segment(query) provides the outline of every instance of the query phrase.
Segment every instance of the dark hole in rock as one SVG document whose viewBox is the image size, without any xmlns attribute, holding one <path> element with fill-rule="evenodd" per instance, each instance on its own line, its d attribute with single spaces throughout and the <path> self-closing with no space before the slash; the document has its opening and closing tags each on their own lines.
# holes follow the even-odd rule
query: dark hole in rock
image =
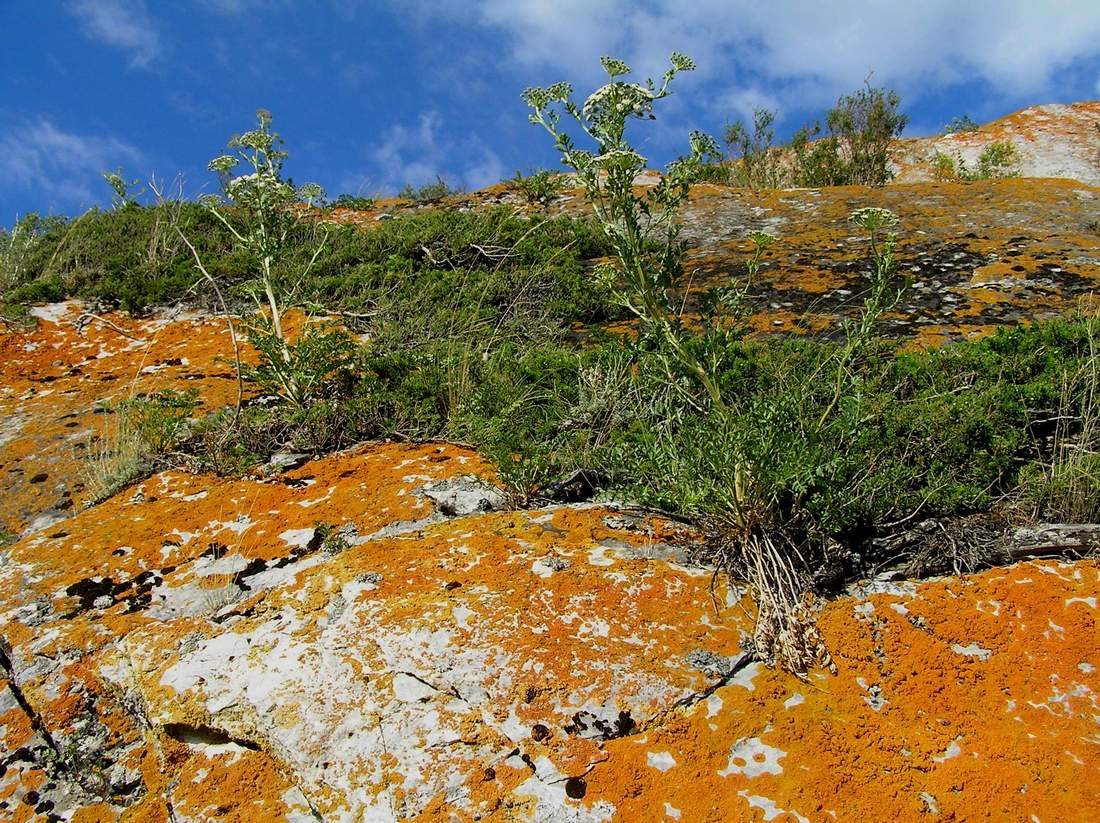
<svg viewBox="0 0 1100 823">
<path fill-rule="evenodd" d="M 587 711 L 580 711 L 573 715 L 570 723 L 563 728 L 567 734 L 584 738 L 608 740 L 629 735 L 637 726 L 628 711 L 620 711 L 616 719 L 610 722 Z"/>
<path fill-rule="evenodd" d="M 444 586 L 445 590 L 452 591 L 461 587 L 461 582 L 457 581 L 448 581 Z"/>
<path fill-rule="evenodd" d="M 163 725 L 163 730 L 166 735 L 179 742 L 193 746 L 225 745 L 231 743 L 255 751 L 259 751 L 259 746 L 251 740 L 236 738 L 221 730 L 207 726 L 193 726 L 185 724 L 172 723 Z"/>
<path fill-rule="evenodd" d="M 630 711 L 620 711 L 616 724 L 617 736 L 624 736 L 633 731 L 636 725 L 629 712 Z"/>
<path fill-rule="evenodd" d="M 496 774 L 495 770 L 491 767 L 486 767 L 483 773 L 483 780 L 486 782 L 494 780 L 496 778 Z"/>
<path fill-rule="evenodd" d="M 98 580 L 91 578 L 86 578 L 67 587 L 65 591 L 66 595 L 76 597 L 80 600 L 80 604 L 74 613 L 87 610 L 93 608 L 95 601 L 101 597 L 109 597 L 113 600 L 116 593 L 121 587 L 110 578 L 103 578 Z"/>
<path fill-rule="evenodd" d="M 30 478 L 29 483 L 36 484 L 44 482 L 48 479 L 48 473 L 41 472 L 37 473 Z"/>
<path fill-rule="evenodd" d="M 542 741 L 548 738 L 550 734 L 549 728 L 540 723 L 536 723 L 532 728 L 531 735 L 535 741 Z"/>
<path fill-rule="evenodd" d="M 289 488 L 296 489 L 304 488 L 309 485 L 308 480 L 313 479 L 310 477 L 301 478 L 279 477 L 275 480 Z"/>
<path fill-rule="evenodd" d="M 581 799 L 585 796 L 587 787 L 584 779 L 580 777 L 572 777 L 567 780 L 565 784 L 565 790 L 568 797 L 572 799 Z"/>
<path fill-rule="evenodd" d="M 21 747 L 15 750 L 7 759 L 7 763 L 11 764 L 19 762 L 23 762 L 32 763 L 36 761 L 33 752 L 28 747 Z"/>
<path fill-rule="evenodd" d="M 199 557 L 209 557 L 215 559 L 228 551 L 228 546 L 217 541 L 213 541 L 208 544 L 207 549 Z"/>
<path fill-rule="evenodd" d="M 248 577 L 258 574 L 268 569 L 268 562 L 262 559 L 258 558 L 249 562 L 247 566 L 238 574 L 238 584 L 242 591 L 251 591 L 251 588 L 247 581 Z M 273 564 L 272 567 L 278 567 L 278 564 Z"/>
</svg>

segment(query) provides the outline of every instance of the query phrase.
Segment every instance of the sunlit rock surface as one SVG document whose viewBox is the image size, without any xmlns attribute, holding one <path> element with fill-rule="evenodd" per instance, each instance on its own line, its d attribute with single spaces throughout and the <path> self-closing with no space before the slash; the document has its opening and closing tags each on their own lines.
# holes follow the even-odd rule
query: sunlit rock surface
<svg viewBox="0 0 1100 823">
<path fill-rule="evenodd" d="M 0 820 L 290 821 L 997 820 L 1084 821 L 1100 819 L 1100 563 L 1027 562 L 964 577 L 870 586 L 824 605 L 818 619 L 839 674 L 813 673 L 806 682 L 762 667 L 741 653 L 754 605 L 687 561 L 681 527 L 599 505 L 511 511 L 489 465 L 470 450 L 446 444 L 375 444 L 239 480 L 164 471 L 89 509 L 83 480 L 88 454 L 112 419 L 108 404 L 142 392 L 195 387 L 205 410 L 231 404 L 237 392 L 225 322 L 213 317 L 89 318 L 76 303 L 43 307 L 32 327 L 0 330 L 0 520 L 13 538 L 0 551 Z M 1072 180 L 1014 180 L 967 185 L 919 184 L 762 194 L 705 186 L 694 192 L 684 228 L 701 284 L 743 272 L 748 230 L 776 233 L 754 292 L 757 331 L 828 335 L 855 306 L 867 248 L 845 217 L 860 205 L 892 207 L 902 218 L 901 260 L 917 290 L 887 324 L 903 345 L 929 345 L 1064 311 L 1086 296 L 1100 277 L 1100 239 L 1087 225 L 1100 215 L 1100 190 Z"/>
<path fill-rule="evenodd" d="M 751 627 L 751 604 L 720 587 L 711 600 L 709 572 L 681 564 L 669 525 L 595 506 L 440 518 L 423 488 L 442 479 L 488 477 L 479 458 L 455 447 L 386 445 L 315 461 L 273 480 L 225 480 L 168 473 L 5 549 L 0 584 L 8 678 L 2 703 L 4 812 L 19 820 L 39 812 L 98 811 L 99 819 L 307 819 L 695 820 L 909 816 L 930 812 L 964 818 L 977 807 L 997 818 L 1090 819 L 1097 807 L 1100 571 L 1096 563 L 1025 563 L 979 575 L 921 584 L 895 584 L 828 604 L 820 619 L 840 672 L 802 682 L 740 658 L 740 635 Z M 335 547 L 315 539 L 319 523 L 354 524 L 355 536 Z"/>
<path fill-rule="evenodd" d="M 1007 142 L 1012 144 L 1019 156 L 1018 169 L 1021 176 L 1036 178 L 1065 178 L 1100 186 L 1100 133 L 1096 130 L 1100 120 L 1100 100 L 1068 104 L 1047 104 L 1027 108 L 981 126 L 977 130 L 930 137 L 897 141 L 898 182 L 917 182 L 931 179 L 931 158 L 937 151 L 954 159 L 961 156 L 968 167 L 975 168 L 982 150 L 992 143 Z"/>
</svg>

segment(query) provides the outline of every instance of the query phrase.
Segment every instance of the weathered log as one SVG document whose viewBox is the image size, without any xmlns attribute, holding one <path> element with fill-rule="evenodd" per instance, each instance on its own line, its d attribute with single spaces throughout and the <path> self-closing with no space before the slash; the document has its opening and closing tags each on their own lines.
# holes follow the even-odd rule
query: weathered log
<svg viewBox="0 0 1100 823">
<path fill-rule="evenodd" d="M 1033 526 L 1018 528 L 1005 537 L 1005 550 L 1014 561 L 1031 556 L 1042 557 L 1064 554 L 1079 556 L 1100 549 L 1100 524 L 1040 524 Z"/>
</svg>

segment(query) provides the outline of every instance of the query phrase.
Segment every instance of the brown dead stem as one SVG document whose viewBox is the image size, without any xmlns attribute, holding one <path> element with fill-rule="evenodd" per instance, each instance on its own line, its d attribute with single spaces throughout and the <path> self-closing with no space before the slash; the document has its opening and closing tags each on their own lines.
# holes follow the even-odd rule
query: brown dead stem
<svg viewBox="0 0 1100 823">
<path fill-rule="evenodd" d="M 716 556 L 718 569 L 726 574 L 731 581 L 744 581 L 756 602 L 757 611 L 752 641 L 756 655 L 763 662 L 805 679 L 812 668 L 822 665 L 835 674 L 837 670 L 816 624 L 811 578 L 807 572 L 805 560 L 795 543 L 781 530 L 756 527 L 747 530 L 728 526 L 708 529 L 708 538 Z"/>
</svg>

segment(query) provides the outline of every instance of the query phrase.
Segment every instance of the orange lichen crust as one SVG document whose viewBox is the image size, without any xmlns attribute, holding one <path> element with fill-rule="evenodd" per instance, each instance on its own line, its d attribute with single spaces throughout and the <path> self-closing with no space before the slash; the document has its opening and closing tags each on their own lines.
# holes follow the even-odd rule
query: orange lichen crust
<svg viewBox="0 0 1100 823">
<path fill-rule="evenodd" d="M 955 161 L 960 157 L 971 171 L 976 170 L 981 152 L 993 143 L 1010 143 L 1016 151 L 1015 172 L 1029 178 L 1072 178 L 1095 185 L 1100 184 L 1100 172 L 1095 163 L 1096 129 L 1100 122 L 1100 101 L 1085 101 L 1069 104 L 1041 105 L 1019 111 L 970 131 L 895 141 L 891 147 L 899 182 L 927 181 L 933 178 L 933 159 L 937 151 Z"/>
<path fill-rule="evenodd" d="M 432 502 L 437 489 L 492 476 L 475 455 L 453 446 L 388 444 L 314 461 L 280 478 L 227 480 L 166 472 L 66 523 L 65 533 L 37 534 L 11 546 L 0 580 L 0 598 L 8 607 L 5 633 L 23 693 L 60 743 L 95 726 L 110 757 L 142 780 L 140 798 L 89 798 L 88 808 L 125 808 L 129 819 L 165 819 L 166 808 L 200 819 L 287 819 L 303 814 L 421 820 L 538 819 L 557 810 L 583 820 L 921 818 L 931 810 L 958 818 L 979 807 L 995 818 L 1088 819 L 1098 811 L 1088 788 L 1097 770 L 1099 564 L 1038 562 L 925 584 L 882 584 L 826 605 L 819 622 L 841 674 L 800 681 L 741 658 L 739 638 L 751 629 L 751 604 L 712 582 L 708 571 L 685 565 L 672 524 L 589 506 L 443 516 Z M 355 524 L 344 545 L 325 549 L 316 540 L 316 523 Z M 15 711 L 9 733 L 23 738 L 34 729 Z M 31 768 L 20 781 L 46 780 Z"/>
<path fill-rule="evenodd" d="M 111 405 L 139 395 L 166 389 L 185 390 L 195 388 L 205 409 L 218 408 L 232 401 L 236 393 L 231 344 L 224 321 L 211 317 L 157 317 L 138 321 L 116 313 L 98 320 L 85 315 L 79 303 L 64 303 L 37 310 L 37 323 L 28 331 L 0 332 L 0 486 L 5 490 L 0 503 L 0 527 L 15 534 L 65 517 L 87 500 L 83 482 L 83 464 L 112 418 Z"/>
<path fill-rule="evenodd" d="M 928 584 L 886 587 L 888 591 L 831 602 L 820 617 L 820 626 L 840 671 L 839 677 L 814 676 L 805 684 L 773 671 L 757 670 L 740 684 L 718 689 L 711 699 L 638 740 L 613 741 L 588 779 L 589 796 L 612 801 L 623 820 L 888 820 L 967 819 L 1087 821 L 1100 818 L 1100 797 L 1095 790 L 1100 773 L 1100 632 L 1097 609 L 1100 569 L 1095 561 L 1070 565 L 1043 561 Z"/>
<path fill-rule="evenodd" d="M 1072 310 L 1080 299 L 1100 288 L 1100 256 L 1096 255 L 1097 237 L 1083 229 L 1100 210 L 1100 189 L 1068 180 L 1012 179 L 969 184 L 929 183 L 894 185 L 879 189 L 860 187 L 753 192 L 743 189 L 706 186 L 695 190 L 684 214 L 684 235 L 690 243 L 686 271 L 690 281 L 689 310 L 701 290 L 733 281 L 745 283 L 750 255 L 749 232 L 766 231 L 778 238 L 761 256 L 760 271 L 745 292 L 749 327 L 757 334 L 778 333 L 836 337 L 844 319 L 857 315 L 867 291 L 871 257 L 867 235 L 847 219 L 852 210 L 868 206 L 887 208 L 898 214 L 897 285 L 909 284 L 898 306 L 880 322 L 880 331 L 910 346 L 974 338 L 972 332 L 1057 316 Z"/>
</svg>

